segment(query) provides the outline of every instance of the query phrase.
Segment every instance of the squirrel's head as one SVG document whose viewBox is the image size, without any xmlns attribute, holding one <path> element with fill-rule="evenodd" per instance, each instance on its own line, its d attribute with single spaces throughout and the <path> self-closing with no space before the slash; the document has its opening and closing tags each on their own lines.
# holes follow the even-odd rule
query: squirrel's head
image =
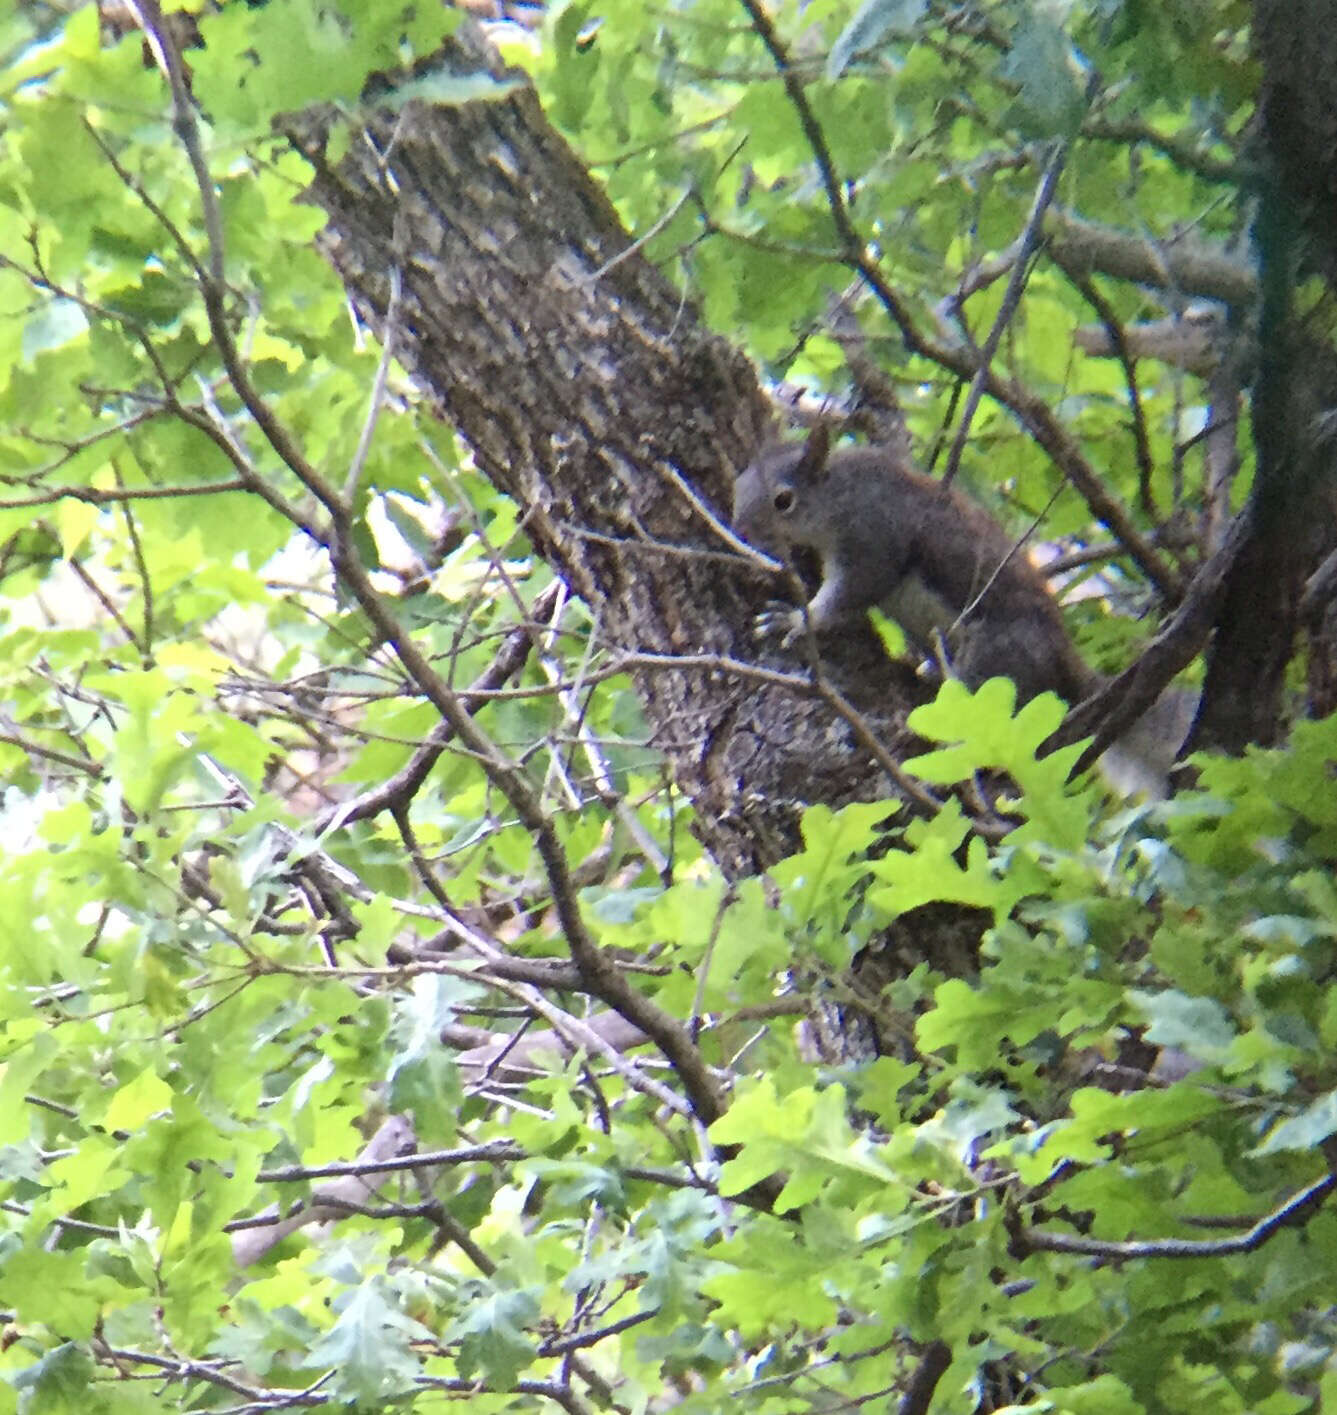
<svg viewBox="0 0 1337 1415">
<path fill-rule="evenodd" d="M 791 545 L 809 544 L 810 520 L 821 499 L 813 494 L 825 478 L 830 440 L 828 424 L 818 423 L 804 443 L 776 444 L 762 451 L 736 479 L 732 518 L 734 527 L 751 545 L 778 554 Z"/>
</svg>

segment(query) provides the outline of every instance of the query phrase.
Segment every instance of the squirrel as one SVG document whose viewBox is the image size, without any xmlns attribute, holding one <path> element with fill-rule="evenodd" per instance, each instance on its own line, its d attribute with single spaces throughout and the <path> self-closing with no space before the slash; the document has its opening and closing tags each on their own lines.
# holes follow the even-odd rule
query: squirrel
<svg viewBox="0 0 1337 1415">
<path fill-rule="evenodd" d="M 779 444 L 763 451 L 736 479 L 732 522 L 746 541 L 787 561 L 792 547 L 811 548 L 821 560 L 821 585 L 804 610 L 774 605 L 757 617 L 758 632 L 792 646 L 808 623 L 820 635 L 857 623 L 872 606 L 894 618 L 917 649 L 936 660 L 940 644 L 946 647 L 953 671 L 972 689 L 996 675 L 1014 681 L 1019 704 L 1050 690 L 1072 705 L 1098 691 L 1107 681 L 1080 657 L 1042 576 L 1018 550 L 1013 538 L 977 503 L 913 470 L 901 453 L 879 446 L 830 451 L 828 426 L 819 423 L 804 444 Z M 1164 796 L 1165 777 L 1188 731 L 1196 702 L 1193 694 L 1176 691 L 1164 695 L 1106 754 L 1101 763 L 1116 791 Z"/>
</svg>

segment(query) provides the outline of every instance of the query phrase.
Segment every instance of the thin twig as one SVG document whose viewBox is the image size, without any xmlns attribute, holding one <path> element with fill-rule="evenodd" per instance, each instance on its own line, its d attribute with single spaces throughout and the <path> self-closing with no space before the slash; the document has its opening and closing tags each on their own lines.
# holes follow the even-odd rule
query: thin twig
<svg viewBox="0 0 1337 1415">
<path fill-rule="evenodd" d="M 464 1164 L 518 1162 L 528 1157 L 529 1151 L 512 1141 L 493 1141 L 484 1144 L 437 1151 L 420 1151 L 408 1155 L 392 1156 L 368 1162 L 333 1163 L 321 1166 L 285 1166 L 257 1172 L 256 1181 L 263 1183 L 289 1183 L 339 1177 L 362 1176 L 408 1170 L 421 1166 L 450 1166 Z"/>
<path fill-rule="evenodd" d="M 1067 155 L 1068 145 L 1061 141 L 1055 143 L 1047 161 L 1022 233 L 1016 244 L 1016 253 L 1001 304 L 988 335 L 978 354 L 978 365 L 969 387 L 956 433 L 950 448 L 941 482 L 944 487 L 950 486 L 958 471 L 964 448 L 996 354 L 1004 332 L 1017 310 L 1029 271 L 1030 259 L 1038 244 L 1045 215 L 1052 203 Z"/>
<path fill-rule="evenodd" d="M 1107 333 L 1123 370 L 1132 420 L 1132 429 L 1139 476 L 1139 504 L 1144 514 L 1153 520 L 1159 517 L 1152 487 L 1154 464 L 1137 378 L 1135 361 L 1122 324 L 1113 307 L 1104 297 L 1085 273 L 1056 257 L 1055 261 L 1071 283 L 1092 307 Z"/>
<path fill-rule="evenodd" d="M 143 604 L 143 622 L 142 635 L 136 642 L 142 660 L 147 667 L 151 662 L 151 651 L 154 634 L 154 602 L 153 585 L 133 511 L 129 503 L 123 499 L 118 506 L 124 521 L 133 559 L 139 577 Z M 122 481 L 120 470 L 113 459 L 112 467 L 118 486 Z"/>
<path fill-rule="evenodd" d="M 0 498 L 0 510 L 27 509 L 54 504 L 64 500 L 74 500 L 97 506 L 113 505 L 138 500 L 153 500 L 200 496 L 209 497 L 223 493 L 248 490 L 248 483 L 239 477 L 222 482 L 207 483 L 194 486 L 178 485 L 160 487 L 114 488 L 101 488 L 90 486 L 64 485 L 19 498 Z"/>
<path fill-rule="evenodd" d="M 399 308 L 402 292 L 402 274 L 396 263 L 389 271 L 389 298 L 381 335 L 382 348 L 374 379 L 368 407 L 355 452 L 350 464 L 343 490 L 345 501 L 352 504 L 356 496 L 370 450 L 375 429 L 384 401 L 389 370 L 393 357 Z"/>
<path fill-rule="evenodd" d="M 104 778 L 104 769 L 97 761 L 53 748 L 44 747 L 17 733 L 0 732 L 0 743 L 11 745 L 32 756 L 55 762 L 86 773 L 98 779 Z"/>
<path fill-rule="evenodd" d="M 77 558 L 71 557 L 68 561 L 71 571 L 80 581 L 122 632 L 141 658 L 145 658 L 146 652 L 144 646 L 117 606 Z"/>
</svg>

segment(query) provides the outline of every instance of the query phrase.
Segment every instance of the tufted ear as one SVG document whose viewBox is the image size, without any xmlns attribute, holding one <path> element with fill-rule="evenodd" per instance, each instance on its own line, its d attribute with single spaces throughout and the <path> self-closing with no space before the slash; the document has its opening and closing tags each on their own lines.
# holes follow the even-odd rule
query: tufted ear
<svg viewBox="0 0 1337 1415">
<path fill-rule="evenodd" d="M 827 422 L 819 421 L 811 430 L 795 469 L 798 474 L 810 483 L 820 480 L 825 472 L 830 447 L 830 428 Z"/>
</svg>

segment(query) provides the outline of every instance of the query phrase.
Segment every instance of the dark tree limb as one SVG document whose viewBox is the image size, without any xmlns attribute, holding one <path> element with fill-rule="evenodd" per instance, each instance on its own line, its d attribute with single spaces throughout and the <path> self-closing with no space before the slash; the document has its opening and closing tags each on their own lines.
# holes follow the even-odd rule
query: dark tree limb
<svg viewBox="0 0 1337 1415">
<path fill-rule="evenodd" d="M 1015 1214 L 1008 1220 L 1010 1254 L 1021 1260 L 1035 1252 L 1052 1252 L 1116 1262 L 1155 1259 L 1193 1259 L 1216 1258 L 1256 1251 L 1285 1227 L 1302 1226 L 1317 1212 L 1337 1184 L 1337 1174 L 1329 1173 L 1310 1184 L 1240 1234 L 1215 1240 L 1163 1239 L 1117 1241 L 1090 1238 L 1080 1235 L 1055 1233 L 1023 1227 Z"/>
<path fill-rule="evenodd" d="M 896 1408 L 896 1415 L 926 1415 L 938 1383 L 950 1365 L 952 1357 L 951 1349 L 942 1340 L 935 1340 L 927 1344 Z"/>
<path fill-rule="evenodd" d="M 1228 578 L 1249 535 L 1249 520 L 1243 515 L 1235 520 L 1223 545 L 1197 573 L 1186 598 L 1133 665 L 1114 678 L 1102 691 L 1074 709 L 1050 741 L 1057 747 L 1096 734 L 1074 768 L 1075 773 L 1087 769 L 1122 732 L 1148 710 L 1178 673 L 1200 653 L 1220 614 Z"/>
<path fill-rule="evenodd" d="M 1066 267 L 1094 273 L 1098 272 L 1186 298 L 1195 297 L 1218 300 L 1232 307 L 1250 308 L 1256 300 L 1259 290 L 1253 268 L 1191 237 L 1179 236 L 1156 241 L 1091 222 L 1057 208 L 1051 211 L 1046 226 L 1050 247 Z"/>
<path fill-rule="evenodd" d="M 1256 472 L 1247 512 L 1248 531 L 1226 583 L 1218 628 L 1208 660 L 1202 706 L 1193 743 L 1239 753 L 1249 743 L 1274 744 L 1284 727 L 1284 678 L 1292 656 L 1306 580 L 1334 542 L 1331 496 L 1333 453 L 1326 420 L 1337 398 L 1337 359 L 1329 343 L 1302 328 L 1293 299 L 1300 271 L 1317 265 L 1331 282 L 1337 275 L 1337 247 L 1332 234 L 1337 204 L 1337 163 L 1332 156 L 1337 124 L 1330 105 L 1337 94 L 1337 49 L 1328 8 L 1307 0 L 1285 5 L 1257 0 L 1253 39 L 1264 69 L 1260 115 L 1254 236 L 1260 275 L 1258 367 L 1251 397 Z"/>
</svg>

